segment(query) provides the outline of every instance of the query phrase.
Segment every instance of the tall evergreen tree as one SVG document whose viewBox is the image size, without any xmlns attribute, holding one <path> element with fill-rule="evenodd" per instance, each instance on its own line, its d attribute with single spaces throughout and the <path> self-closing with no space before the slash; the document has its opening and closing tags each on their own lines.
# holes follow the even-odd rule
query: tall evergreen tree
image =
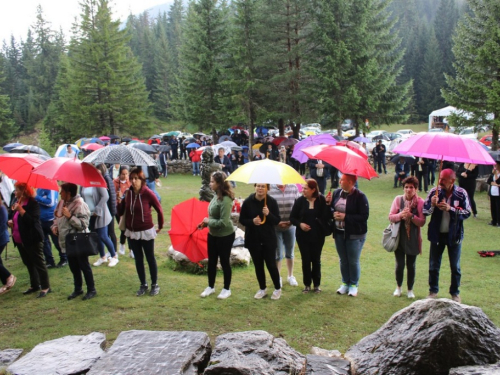
<svg viewBox="0 0 500 375">
<path fill-rule="evenodd" d="M 453 63 L 454 59 L 452 51 L 452 38 L 458 21 L 459 15 L 455 0 L 441 0 L 439 3 L 439 7 L 436 13 L 436 17 L 434 20 L 434 29 L 435 35 L 442 58 L 442 66 L 441 71 L 446 74 L 453 76 L 454 74 Z"/>
<path fill-rule="evenodd" d="M 173 61 L 172 52 L 169 46 L 166 30 L 166 14 L 159 15 L 153 29 L 154 41 L 153 50 L 154 48 L 153 61 L 152 66 L 154 74 L 152 92 L 152 99 L 154 111 L 157 118 L 161 120 L 166 121 L 171 118 L 170 101 L 172 85 L 170 82 L 174 80 L 173 67 L 172 69 Z"/>
<path fill-rule="evenodd" d="M 6 61 L 4 57 L 0 54 L 0 143 L 7 143 L 11 139 L 15 132 L 15 124 L 12 118 L 11 106 L 10 105 L 9 98 L 4 92 L 1 85 L 4 81 L 4 77 L 3 72 L 6 65 Z"/>
<path fill-rule="evenodd" d="M 471 114 L 471 118 L 467 119 L 462 116 L 451 116 L 450 122 L 460 125 L 479 125 L 484 122 L 492 125 L 492 149 L 496 150 L 498 146 L 498 137 L 500 126 L 500 41 L 498 37 L 500 33 L 500 3 L 495 0 L 469 0 L 468 4 L 472 12 L 471 14 L 466 14 L 459 22 L 456 35 L 453 39 L 454 43 L 453 52 L 455 59 L 454 65 L 456 72 L 456 78 L 446 74 L 446 80 L 450 89 L 443 89 L 443 96 L 448 103 Z M 492 114 L 494 118 L 490 118 L 488 114 Z"/>
</svg>

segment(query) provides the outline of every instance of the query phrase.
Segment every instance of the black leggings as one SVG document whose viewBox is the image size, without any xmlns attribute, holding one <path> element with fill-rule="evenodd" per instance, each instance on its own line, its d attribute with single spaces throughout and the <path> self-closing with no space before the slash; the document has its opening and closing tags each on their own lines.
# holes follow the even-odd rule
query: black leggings
<svg viewBox="0 0 500 375">
<path fill-rule="evenodd" d="M 224 289 L 229 290 L 231 282 L 232 272 L 230 264 L 230 257 L 232 246 L 235 238 L 235 234 L 234 232 L 229 235 L 221 237 L 212 236 L 209 232 L 207 240 L 208 246 L 208 287 L 214 288 L 217 270 L 217 264 L 219 257 L 224 277 Z"/>
<path fill-rule="evenodd" d="M 144 253 L 148 263 L 150 272 L 151 280 L 151 284 L 153 285 L 157 284 L 157 265 L 156 260 L 154 254 L 154 239 L 149 241 L 145 240 L 139 240 L 129 239 L 131 248 L 134 254 L 136 269 L 142 286 L 147 284 L 146 279 L 144 263 Z"/>
<path fill-rule="evenodd" d="M 264 243 L 256 246 L 249 249 L 255 269 L 256 276 L 261 290 L 266 289 L 266 279 L 264 267 L 264 262 L 269 272 L 275 288 L 277 290 L 281 289 L 280 282 L 280 277 L 279 272 L 277 268 L 275 257 L 276 251 L 276 246 L 272 247 Z"/>
<path fill-rule="evenodd" d="M 407 286 L 408 290 L 413 290 L 414 280 L 415 282 L 416 266 L 416 255 L 409 255 L 405 253 L 405 251 L 398 247 L 394 254 L 395 254 L 395 274 L 398 287 L 402 287 L 404 277 L 405 261 L 406 256 L 407 278 Z"/>
<path fill-rule="evenodd" d="M 28 270 L 30 279 L 30 288 L 37 290 L 41 287 L 42 290 L 50 288 L 48 271 L 45 264 L 43 252 L 43 242 L 41 241 L 27 246 L 16 243 L 18 249 L 22 260 Z"/>
<path fill-rule="evenodd" d="M 2 262 L 1 257 L 1 255 L 7 244 L 5 244 L 0 246 L 0 279 L 3 285 L 5 285 L 7 281 L 11 274 L 5 267 Z"/>
<path fill-rule="evenodd" d="M 315 288 L 321 286 L 321 259 L 322 249 L 326 238 L 320 234 L 321 237 L 317 238 L 297 238 L 297 241 L 301 255 L 302 263 L 303 280 L 304 286 L 310 287 L 312 282 Z"/>
<path fill-rule="evenodd" d="M 120 229 L 120 244 L 123 245 L 127 242 L 126 241 L 125 231 L 121 231 Z M 118 224 L 119 224 L 120 220 L 121 217 L 117 215 L 115 216 Z M 116 250 L 116 247 L 115 248 Z"/>
<path fill-rule="evenodd" d="M 82 272 L 87 286 L 87 292 L 95 291 L 95 287 L 93 275 L 91 267 L 89 263 L 88 256 L 82 255 L 83 256 L 72 257 L 68 257 L 68 261 L 69 267 L 73 275 L 74 283 L 74 291 L 81 291 L 83 285 Z"/>
</svg>

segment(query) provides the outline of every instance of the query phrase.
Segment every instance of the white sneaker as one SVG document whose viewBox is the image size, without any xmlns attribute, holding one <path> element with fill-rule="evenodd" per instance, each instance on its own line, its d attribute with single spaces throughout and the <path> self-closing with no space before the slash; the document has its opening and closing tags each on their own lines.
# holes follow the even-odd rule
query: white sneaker
<svg viewBox="0 0 500 375">
<path fill-rule="evenodd" d="M 215 293 L 215 289 L 210 287 L 207 287 L 200 295 L 200 297 L 204 298 L 214 293 Z"/>
<path fill-rule="evenodd" d="M 358 292 L 358 287 L 354 285 L 350 285 L 352 286 L 349 286 L 348 291 L 349 289 L 348 296 L 355 297 L 357 296 Z"/>
<path fill-rule="evenodd" d="M 277 290 L 274 290 L 274 291 L 271 297 L 272 300 L 276 300 L 280 299 L 281 295 L 281 289 Z"/>
<path fill-rule="evenodd" d="M 393 296 L 398 297 L 400 297 L 402 293 L 402 291 L 400 287 L 397 287 L 394 292 L 393 295 Z"/>
<path fill-rule="evenodd" d="M 220 299 L 225 299 L 231 296 L 231 291 L 227 289 L 222 289 L 222 291 L 220 293 L 217 298 Z"/>
<path fill-rule="evenodd" d="M 342 284 L 338 290 L 337 289 L 337 294 L 339 294 L 343 295 L 348 293 L 349 289 L 349 288 L 346 284 Z"/>
<path fill-rule="evenodd" d="M 95 267 L 102 265 L 104 263 L 108 262 L 107 257 L 106 259 L 100 258 L 94 263 L 93 262 L 93 266 L 97 266 Z"/>
<path fill-rule="evenodd" d="M 295 277 L 294 276 L 290 276 L 289 278 L 288 276 L 288 281 L 289 285 L 294 286 L 298 286 L 298 283 Z"/>
<path fill-rule="evenodd" d="M 125 244 L 120 244 L 119 247 L 119 254 L 124 255 L 125 255 Z"/>
<path fill-rule="evenodd" d="M 132 250 L 130 250 L 129 257 L 133 259 L 135 258 L 134 254 Z"/>
<path fill-rule="evenodd" d="M 119 263 L 119 261 L 117 257 L 112 257 L 114 258 L 110 258 L 108 263 L 108 267 L 112 267 L 117 266 L 115 265 Z"/>
<path fill-rule="evenodd" d="M 261 299 L 267 295 L 267 289 L 262 289 L 264 290 L 260 290 L 255 294 L 254 298 L 257 299 Z"/>
<path fill-rule="evenodd" d="M 413 291 L 411 290 L 410 289 L 407 293 L 407 297 L 410 299 L 414 299 L 415 297 L 415 295 Z"/>
</svg>

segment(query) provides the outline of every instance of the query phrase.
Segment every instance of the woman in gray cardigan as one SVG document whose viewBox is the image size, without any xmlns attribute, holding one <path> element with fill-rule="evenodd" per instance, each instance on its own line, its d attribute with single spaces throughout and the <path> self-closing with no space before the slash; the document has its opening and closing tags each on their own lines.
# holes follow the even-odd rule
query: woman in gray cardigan
<svg viewBox="0 0 500 375">
<path fill-rule="evenodd" d="M 99 244 L 99 248 L 100 258 L 92 265 L 97 266 L 107 262 L 109 267 L 114 267 L 118 262 L 118 258 L 113 244 L 108 234 L 108 225 L 113 219 L 107 204 L 109 196 L 107 189 L 94 187 L 82 187 L 81 192 L 82 197 L 89 207 L 91 214 L 89 226 L 90 230 L 97 233 L 101 240 Z M 105 254 L 104 247 L 105 245 L 110 255 L 109 263 Z"/>
</svg>

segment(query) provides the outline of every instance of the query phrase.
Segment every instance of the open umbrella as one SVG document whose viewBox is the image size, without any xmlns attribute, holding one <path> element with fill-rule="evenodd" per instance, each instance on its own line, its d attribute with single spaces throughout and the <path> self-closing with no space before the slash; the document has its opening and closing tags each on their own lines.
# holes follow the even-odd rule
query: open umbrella
<svg viewBox="0 0 500 375">
<path fill-rule="evenodd" d="M 65 157 L 67 153 L 67 148 L 68 144 L 63 144 L 59 146 L 54 155 L 54 157 Z M 74 144 L 70 144 L 70 145 L 72 149 L 75 153 L 77 156 L 80 152 L 80 149 Z"/>
<path fill-rule="evenodd" d="M 163 135 L 168 136 L 177 136 L 182 132 L 178 131 L 172 131 L 168 132 L 165 134 Z"/>
<path fill-rule="evenodd" d="M 290 138 L 287 137 L 282 136 L 274 138 L 271 142 L 277 146 L 278 146 L 284 141 Z"/>
<path fill-rule="evenodd" d="M 416 159 L 414 156 L 401 154 L 396 154 L 396 155 L 392 157 L 390 161 L 395 164 L 399 163 L 400 159 L 400 158 L 404 158 L 406 164 L 412 165 L 416 163 Z"/>
<path fill-rule="evenodd" d="M 349 174 L 365 178 L 369 180 L 378 176 L 374 169 L 371 166 L 366 159 L 347 147 L 340 147 L 329 145 L 318 145 L 303 149 L 302 151 L 311 158 L 324 160 L 326 162 L 335 167 L 341 172 L 345 174 Z"/>
<path fill-rule="evenodd" d="M 333 145 L 337 144 L 337 140 L 333 138 L 330 134 L 318 134 L 320 135 L 311 136 L 297 143 L 294 147 L 294 152 L 292 153 L 292 157 L 301 163 L 304 163 L 310 158 L 302 152 L 302 149 L 316 145 L 324 144 Z"/>
<path fill-rule="evenodd" d="M 291 184 L 304 183 L 303 177 L 292 167 L 286 164 L 267 159 L 264 160 L 252 161 L 241 166 L 228 176 L 227 180 L 246 183 L 248 184 L 255 183 L 282 184 Z"/>
<path fill-rule="evenodd" d="M 151 145 L 160 152 L 166 152 L 171 151 L 171 146 L 169 145 L 153 145 L 155 144 Z"/>
<path fill-rule="evenodd" d="M 252 147 L 253 150 L 259 150 L 262 145 L 262 143 L 256 143 L 258 144 L 254 144 Z"/>
<path fill-rule="evenodd" d="M 337 146 L 344 146 L 352 150 L 361 156 L 367 159 L 368 159 L 368 154 L 365 148 L 360 145 L 357 143 L 351 141 L 343 140 L 338 142 L 337 141 Z"/>
<path fill-rule="evenodd" d="M 19 182 L 24 182 L 33 187 L 58 191 L 59 187 L 56 180 L 53 180 L 43 176 L 32 173 L 33 169 L 43 164 L 46 160 L 44 156 L 35 154 L 2 154 L 0 157 L 0 170 L 8 177 Z"/>
<path fill-rule="evenodd" d="M 93 138 L 88 138 L 87 141 L 89 143 L 97 143 L 102 145 L 105 143 L 102 140 L 96 137 L 91 137 Z"/>
<path fill-rule="evenodd" d="M 85 162 L 95 164 L 101 163 L 142 166 L 146 165 L 149 166 L 156 166 L 156 163 L 149 155 L 142 151 L 135 148 L 124 145 L 120 145 L 113 147 L 105 147 L 92 153 L 82 160 Z"/>
<path fill-rule="evenodd" d="M 34 169 L 32 173 L 41 175 L 53 180 L 57 180 L 67 182 L 86 187 L 100 187 L 107 188 L 107 184 L 99 170 L 89 163 L 83 162 L 77 159 L 63 158 L 57 157 L 49 160 Z"/>
<path fill-rule="evenodd" d="M 95 151 L 103 148 L 106 147 L 97 143 L 87 143 L 82 146 L 81 149 L 88 151 Z"/>
<path fill-rule="evenodd" d="M 231 147 L 231 151 L 241 151 L 243 150 L 242 147 L 238 146 L 234 146 L 236 147 Z"/>
<path fill-rule="evenodd" d="M 156 148 L 152 146 L 145 143 L 132 143 L 127 146 L 127 147 L 131 147 L 142 151 L 148 154 L 155 154 L 159 152 Z"/>
<path fill-rule="evenodd" d="M 382 134 L 375 136 L 372 138 L 372 142 L 375 141 L 381 140 L 386 141 L 391 141 L 391 139 L 385 134 Z"/>
<path fill-rule="evenodd" d="M 348 137 L 348 140 L 351 141 L 363 143 L 370 143 L 372 142 L 370 138 L 368 138 L 360 136 L 354 136 L 352 137 Z"/>
<path fill-rule="evenodd" d="M 9 152 L 13 149 L 19 146 L 23 146 L 25 144 L 17 142 L 15 143 L 10 143 L 4 146 L 3 145 L 3 150 L 7 152 Z"/>
<path fill-rule="evenodd" d="M 87 138 L 83 137 L 85 138 L 81 138 L 77 140 L 74 144 L 78 146 L 76 147 L 82 147 L 84 144 L 89 143 Z"/>
<path fill-rule="evenodd" d="M 49 157 L 50 159 L 50 156 L 46 151 L 41 148 L 37 146 L 31 145 L 22 145 L 24 146 L 19 146 L 14 148 L 9 152 L 14 153 L 31 153 L 44 155 Z"/>
<path fill-rule="evenodd" d="M 120 139 L 120 137 L 116 135 L 112 135 L 114 134 L 110 135 L 109 136 L 109 137 L 111 140 Z"/>
<path fill-rule="evenodd" d="M 154 135 L 149 138 L 150 139 L 159 139 L 163 138 L 159 135 Z"/>
<path fill-rule="evenodd" d="M 198 262 L 204 259 L 208 258 L 207 243 L 208 228 L 198 229 L 197 227 L 208 214 L 208 210 L 209 202 L 202 202 L 195 198 L 191 198 L 173 207 L 171 214 L 171 228 L 168 233 L 169 233 L 172 245 L 175 250 L 184 254 L 193 262 Z"/>
<path fill-rule="evenodd" d="M 231 137 L 227 135 L 222 135 L 224 136 L 219 137 L 219 142 L 221 143 L 227 141 L 231 141 Z"/>
<path fill-rule="evenodd" d="M 132 139 L 128 137 L 125 137 L 120 140 L 123 142 L 131 142 L 132 140 Z"/>
<path fill-rule="evenodd" d="M 298 139 L 294 138 L 286 138 L 286 139 L 282 141 L 279 145 L 280 147 L 283 146 L 291 146 L 296 144 L 300 141 Z"/>
<path fill-rule="evenodd" d="M 98 138 L 101 139 L 99 140 L 106 142 L 111 140 L 111 138 L 107 136 L 102 136 Z"/>
<path fill-rule="evenodd" d="M 234 142 L 230 141 L 223 141 L 225 142 L 220 142 L 219 145 L 223 145 L 221 146 L 232 148 L 230 147 L 235 147 L 239 146 Z"/>
<path fill-rule="evenodd" d="M 199 144 L 192 142 L 194 143 L 190 143 L 185 147 L 188 148 L 199 148 L 200 146 Z"/>
</svg>

